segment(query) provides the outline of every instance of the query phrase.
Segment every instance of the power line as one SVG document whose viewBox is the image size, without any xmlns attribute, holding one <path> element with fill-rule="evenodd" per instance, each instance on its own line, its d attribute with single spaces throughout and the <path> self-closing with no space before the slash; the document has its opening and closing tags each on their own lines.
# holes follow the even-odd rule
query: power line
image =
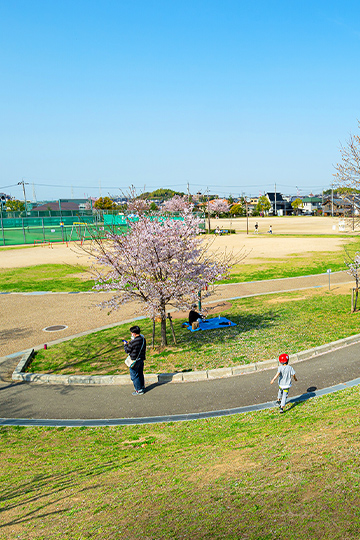
<svg viewBox="0 0 360 540">
<path fill-rule="evenodd" d="M 7 189 L 8 188 L 17 186 L 19 184 L 13 184 L 15 185 L 3 186 L 5 187 L 0 187 L 0 189 Z"/>
</svg>

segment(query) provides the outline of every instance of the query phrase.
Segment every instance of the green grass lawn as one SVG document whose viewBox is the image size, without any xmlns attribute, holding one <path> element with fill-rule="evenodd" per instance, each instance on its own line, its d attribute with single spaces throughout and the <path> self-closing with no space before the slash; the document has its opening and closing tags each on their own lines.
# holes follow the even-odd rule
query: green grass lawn
<svg viewBox="0 0 360 540">
<path fill-rule="evenodd" d="M 285 415 L 279 415 L 275 409 L 228 417 L 176 423 L 105 428 L 0 428 L 1 469 L 0 478 L 1 539 L 52 540 L 104 540 L 168 539 L 203 540 L 354 540 L 360 537 L 360 483 L 359 460 L 360 446 L 359 411 L 360 404 L 359 387 L 293 405 Z"/>
<path fill-rule="evenodd" d="M 148 348 L 145 371 L 154 373 L 209 369 L 248 363 L 274 358 L 284 351 L 290 354 L 349 336 L 360 332 L 360 313 L 350 314 L 350 293 L 342 294 L 322 289 L 308 289 L 310 290 L 247 298 L 232 302 L 232 308 L 222 313 L 236 323 L 236 327 L 193 333 L 181 327 L 183 320 L 174 319 L 174 325 L 178 343 L 176 347 L 170 345 L 166 350 Z M 121 341 L 122 337 L 128 338 L 129 324 L 119 326 L 59 344 L 37 352 L 33 361 L 28 369 L 32 372 L 115 374 L 127 373 L 128 369 L 123 362 L 126 356 Z M 152 324 L 150 320 L 142 320 L 140 326 L 150 345 L 152 331 Z M 171 345 L 171 336 L 168 328 L 168 340 Z"/>
<path fill-rule="evenodd" d="M 78 265 L 74 266 L 62 264 L 44 264 L 42 265 L 9 269 L 0 269 L 0 291 L 5 292 L 18 292 L 51 291 L 58 292 L 69 291 L 78 292 L 91 290 L 94 283 L 89 274 L 89 279 L 84 280 L 81 276 L 87 272 L 89 268 Z"/>
</svg>

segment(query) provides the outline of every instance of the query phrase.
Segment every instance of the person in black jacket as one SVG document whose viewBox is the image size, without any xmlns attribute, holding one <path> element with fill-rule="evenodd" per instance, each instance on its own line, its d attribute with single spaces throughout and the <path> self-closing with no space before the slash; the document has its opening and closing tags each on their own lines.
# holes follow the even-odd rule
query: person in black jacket
<svg viewBox="0 0 360 540">
<path fill-rule="evenodd" d="M 131 341 L 123 340 L 125 352 L 130 356 L 131 360 L 136 361 L 135 365 L 130 368 L 130 377 L 134 385 L 135 390 L 131 395 L 140 395 L 144 394 L 145 390 L 144 374 L 143 373 L 145 357 L 146 357 L 146 339 L 141 333 L 139 326 L 133 326 L 130 328 L 131 336 Z"/>
<path fill-rule="evenodd" d="M 195 322 L 199 320 L 202 320 L 203 318 L 201 314 L 195 311 L 196 309 L 196 304 L 194 304 L 191 309 L 189 313 L 188 319 L 189 321 L 189 325 L 191 325 Z"/>
</svg>

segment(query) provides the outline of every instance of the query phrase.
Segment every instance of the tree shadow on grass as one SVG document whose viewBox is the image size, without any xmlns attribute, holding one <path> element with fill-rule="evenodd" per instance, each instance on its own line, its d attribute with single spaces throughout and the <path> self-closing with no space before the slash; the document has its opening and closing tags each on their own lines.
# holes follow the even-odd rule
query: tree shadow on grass
<svg viewBox="0 0 360 540">
<path fill-rule="evenodd" d="M 81 487 L 81 484 L 87 479 L 98 478 L 107 473 L 119 469 L 119 463 L 114 461 L 103 462 L 90 467 L 89 463 L 85 466 L 74 467 L 70 471 L 52 474 L 45 473 L 34 475 L 31 480 L 22 482 L 20 487 L 14 488 L 6 488 L 0 491 L 0 503 L 6 503 L 6 511 L 14 510 L 20 506 L 24 509 L 20 516 L 7 522 L 3 521 L 0 526 L 0 529 L 18 524 L 25 523 L 36 520 L 59 513 L 60 514 L 71 510 L 72 506 L 69 496 L 68 491 L 71 490 L 71 498 L 78 493 L 80 493 L 98 488 L 101 484 L 97 483 L 88 487 Z M 70 507 L 52 512 L 44 513 L 38 513 L 48 506 L 60 503 L 66 499 L 69 501 Z M 38 505 L 35 510 L 27 512 L 25 511 L 31 503 Z M 136 459 L 125 460 L 127 465 L 138 460 Z M 26 505 L 23 503 L 26 495 Z M 44 501 L 43 505 L 40 501 Z M 60 495 L 65 492 L 63 496 Z"/>
<path fill-rule="evenodd" d="M 68 362 L 60 365 L 56 368 L 48 370 L 44 370 L 44 373 L 49 374 L 56 374 L 63 371 L 67 369 L 84 367 L 84 365 L 91 363 L 97 363 L 101 367 L 102 363 L 105 366 L 111 363 L 107 357 L 109 355 L 119 352 L 119 364 L 121 361 L 121 356 L 125 356 L 122 346 L 116 346 L 108 347 L 107 345 L 100 348 L 94 354 L 93 347 L 89 348 L 83 346 L 82 351 L 76 350 L 76 359 L 72 362 Z M 116 367 L 114 364 L 114 370 Z M 86 372 L 82 374 L 86 374 Z"/>
</svg>

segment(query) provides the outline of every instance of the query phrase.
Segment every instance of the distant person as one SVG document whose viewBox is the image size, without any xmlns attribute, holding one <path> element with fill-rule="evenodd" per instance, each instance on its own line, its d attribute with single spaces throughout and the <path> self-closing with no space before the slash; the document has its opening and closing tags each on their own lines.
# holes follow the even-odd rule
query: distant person
<svg viewBox="0 0 360 540">
<path fill-rule="evenodd" d="M 278 377 L 279 379 L 279 388 L 277 402 L 279 406 L 279 412 L 282 413 L 284 412 L 284 407 L 286 403 L 289 391 L 292 384 L 292 376 L 296 382 L 297 380 L 294 369 L 288 364 L 289 360 L 288 354 L 280 354 L 279 359 L 280 365 L 276 374 L 271 381 L 270 384 L 273 384 Z"/>
<path fill-rule="evenodd" d="M 221 233 L 221 231 L 218 225 L 217 228 L 215 230 L 215 234 L 216 234 L 220 235 Z"/>
<path fill-rule="evenodd" d="M 257 221 L 255 224 L 254 231 L 254 233 L 257 234 L 258 232 L 258 228 L 259 226 Z"/>
<path fill-rule="evenodd" d="M 131 341 L 123 340 L 124 350 L 129 356 L 133 364 L 130 365 L 126 362 L 130 369 L 130 377 L 133 383 L 135 391 L 131 395 L 141 395 L 145 393 L 145 386 L 143 370 L 144 368 L 144 363 L 146 355 L 146 339 L 141 333 L 139 326 L 132 326 L 130 329 L 131 337 Z"/>
<path fill-rule="evenodd" d="M 268 233 L 271 234 L 272 234 L 272 225 L 270 225 L 269 228 Z"/>
<path fill-rule="evenodd" d="M 192 328 L 193 329 L 195 329 L 199 327 L 199 323 L 202 319 L 203 321 L 203 316 L 195 310 L 196 310 L 196 304 L 193 304 L 188 316 L 189 324 Z"/>
</svg>

